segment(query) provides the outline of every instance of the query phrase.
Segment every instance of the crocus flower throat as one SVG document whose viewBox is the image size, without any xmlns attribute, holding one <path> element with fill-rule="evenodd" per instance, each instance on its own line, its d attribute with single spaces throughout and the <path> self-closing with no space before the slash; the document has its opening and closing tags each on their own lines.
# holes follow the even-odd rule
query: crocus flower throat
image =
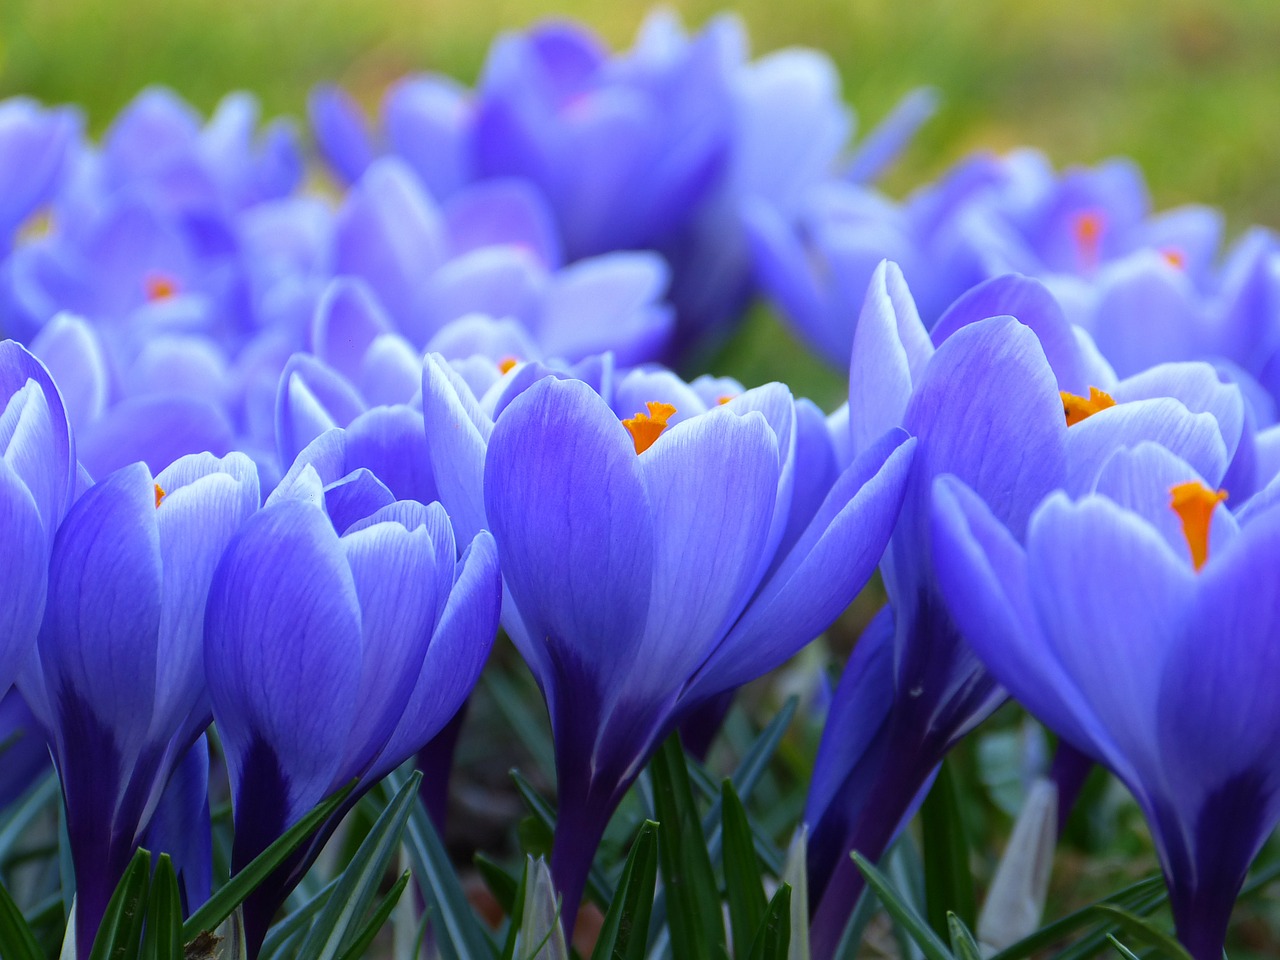
<svg viewBox="0 0 1280 960">
<path fill-rule="evenodd" d="M 621 422 L 631 435 L 637 455 L 644 453 L 657 439 L 666 428 L 669 418 L 676 413 L 676 407 L 667 403 L 650 401 L 646 404 L 647 412 L 638 412 L 632 417 Z"/>
<path fill-rule="evenodd" d="M 1201 570 L 1208 558 L 1209 534 L 1211 519 L 1217 504 L 1227 499 L 1227 490 L 1213 491 L 1199 481 L 1189 481 L 1171 487 L 1171 507 L 1180 517 L 1184 534 L 1190 550 L 1194 566 L 1197 571 Z"/>
</svg>

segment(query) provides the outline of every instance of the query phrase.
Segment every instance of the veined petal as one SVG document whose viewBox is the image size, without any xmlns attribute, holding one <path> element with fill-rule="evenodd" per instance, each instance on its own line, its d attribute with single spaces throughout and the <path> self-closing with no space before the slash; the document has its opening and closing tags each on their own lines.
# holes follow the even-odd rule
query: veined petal
<svg viewBox="0 0 1280 960">
<path fill-rule="evenodd" d="M 1280 559 L 1280 512 L 1270 511 L 1242 529 L 1239 537 L 1219 554 L 1213 555 L 1200 573 L 1187 629 L 1172 644 L 1160 675 L 1158 708 L 1160 764 L 1168 778 L 1169 794 L 1183 810 L 1196 811 L 1206 799 L 1234 779 L 1256 774 L 1275 794 L 1280 785 L 1280 707 L 1271 681 L 1280 667 L 1280 647 L 1275 643 L 1280 605 L 1280 583 L 1274 574 Z"/>
<path fill-rule="evenodd" d="M 346 535 L 341 540 L 360 601 L 364 646 L 360 684 L 343 766 L 334 785 L 363 773 L 387 741 L 399 721 L 421 667 L 434 624 L 438 599 L 436 595 L 436 567 L 441 564 L 452 574 L 454 556 L 437 557 L 428 530 L 422 526 L 411 529 L 391 521 L 383 521 Z"/>
<path fill-rule="evenodd" d="M 899 268 L 891 261 L 883 261 L 873 275 L 856 329 L 850 368 L 849 419 L 855 453 L 860 453 L 888 429 L 902 424 L 913 391 L 934 351 Z"/>
<path fill-rule="evenodd" d="M 49 542 L 35 502 L 28 488 L 4 459 L 0 457 L 0 530 L 4 531 L 5 547 L 0 553 L 0 583 L 5 584 L 3 597 L 0 601 L 0 698 L 4 695 L 32 655 L 45 604 L 49 555 Z"/>
<path fill-rule="evenodd" d="M 761 560 L 773 518 L 780 471 L 778 440 L 762 415 L 753 411 L 741 416 L 722 407 L 670 429 L 638 460 L 654 521 L 654 559 L 649 617 L 643 642 L 647 665 L 643 673 L 631 676 L 631 687 L 655 686 L 655 693 L 664 693 L 683 684 L 740 614 L 759 581 Z"/>
<path fill-rule="evenodd" d="M 215 719 L 230 760 L 232 783 L 238 799 L 237 817 L 254 815 L 238 806 L 256 801 L 239 793 L 247 764 L 255 771 L 270 757 L 285 781 L 285 821 L 290 822 L 325 795 L 341 767 L 361 678 L 353 666 L 363 661 L 359 597 L 338 536 L 323 512 L 302 502 L 285 501 L 263 510 L 249 520 L 227 550 L 213 577 L 206 617 L 205 668 Z"/>
<path fill-rule="evenodd" d="M 472 537 L 487 525 L 484 500 L 485 457 L 494 422 L 479 407 L 470 389 L 439 354 L 430 354 L 424 359 L 422 397 L 425 434 L 434 477 L 440 499 L 453 518 L 457 532 L 462 538 Z"/>
<path fill-rule="evenodd" d="M 154 483 L 144 464 L 136 464 L 118 471 L 95 485 L 74 506 L 58 531 L 50 563 L 48 598 L 39 644 L 50 708 L 58 714 L 71 698 L 80 701 L 112 735 L 123 753 L 138 749 L 146 738 L 156 700 L 158 645 L 162 613 L 162 562 L 156 514 Z M 68 729 L 63 735 L 70 739 L 76 732 Z"/>
<path fill-rule="evenodd" d="M 1111 392 L 1117 404 L 1169 396 L 1179 401 L 1192 413 L 1211 413 L 1217 422 L 1229 459 L 1233 456 L 1241 440 L 1244 423 L 1244 399 L 1239 387 L 1222 381 L 1214 367 L 1201 362 L 1159 364 L 1114 385 Z"/>
<path fill-rule="evenodd" d="M 1170 396 L 1115 405 L 1090 416 L 1067 430 L 1067 469 L 1064 487 L 1073 496 L 1085 492 L 1093 486 L 1099 470 L 1114 450 L 1151 440 L 1165 447 L 1188 463 L 1212 485 L 1220 483 L 1230 461 L 1218 421 L 1211 413 L 1192 413 L 1179 401 Z"/>
<path fill-rule="evenodd" d="M 624 686 L 635 666 L 637 650 L 649 614 L 655 545 L 651 508 L 632 441 L 603 400 L 583 382 L 545 378 L 514 399 L 494 427 L 485 468 L 485 507 L 497 545 L 505 580 L 535 643 L 546 645 L 565 692 L 590 713 L 591 702 Z"/>
<path fill-rule="evenodd" d="M 765 582 L 741 619 L 699 671 L 689 690 L 689 700 L 704 699 L 775 668 L 822 631 L 848 606 L 874 570 L 897 519 L 917 442 L 895 429 L 871 446 L 838 478 L 819 511 L 779 568 Z"/>
<path fill-rule="evenodd" d="M 156 476 L 155 482 L 165 494 L 155 510 L 163 572 L 163 594 L 160 628 L 163 643 L 158 656 L 156 706 L 151 729 L 152 738 L 162 742 L 175 734 L 182 720 L 205 695 L 203 660 L 204 615 L 209 586 L 216 566 L 232 537 L 258 508 L 259 496 L 257 470 L 245 454 L 233 453 L 221 460 L 209 454 L 187 456 Z"/>
<path fill-rule="evenodd" d="M 476 536 L 459 563 L 459 573 L 438 626 L 429 646 L 413 692 L 399 722 L 370 778 L 392 768 L 431 739 L 458 710 L 478 680 L 496 633 L 502 601 L 502 583 L 498 568 L 497 550 L 491 535 L 484 530 Z"/>
<path fill-rule="evenodd" d="M 1034 605 L 1053 654 L 1101 727 L 1109 733 L 1109 742 L 1098 743 L 1105 759 L 1141 798 L 1143 772 L 1149 773 L 1156 732 L 1156 687 L 1149 681 L 1152 670 L 1160 670 L 1184 627 L 1187 606 L 1194 590 L 1195 576 L 1190 565 L 1175 555 L 1161 535 L 1138 517 L 1100 497 L 1088 497 L 1073 505 L 1061 494 L 1055 494 L 1036 512 L 1028 531 L 1028 573 Z"/>
</svg>

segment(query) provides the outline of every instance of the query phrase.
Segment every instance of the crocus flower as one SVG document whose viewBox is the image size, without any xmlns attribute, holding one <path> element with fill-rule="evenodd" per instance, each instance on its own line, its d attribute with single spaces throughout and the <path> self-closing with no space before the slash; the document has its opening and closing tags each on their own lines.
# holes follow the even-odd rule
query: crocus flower
<svg viewBox="0 0 1280 960">
<path fill-rule="evenodd" d="M 1030 518 L 1024 547 L 961 482 L 942 477 L 935 486 L 933 520 L 938 576 L 949 607 L 973 647 L 1012 694 L 1061 736 L 1109 768 L 1128 786 L 1147 817 L 1166 878 L 1178 937 L 1196 960 L 1219 960 L 1232 906 L 1251 860 L 1280 819 L 1280 715 L 1269 683 L 1276 667 L 1277 564 L 1280 560 L 1280 513 L 1261 509 L 1238 526 L 1215 491 L 1185 462 L 1152 444 L 1115 454 L 1099 475 L 1096 492 L 1073 501 L 1057 493 L 1040 504 Z"/>
<path fill-rule="evenodd" d="M 0 529 L 5 530 L 6 546 L 0 553 L 0 579 L 6 586 L 0 605 L 0 697 L 6 692 L 31 657 L 45 604 L 48 562 L 56 531 L 76 492 L 76 461 L 73 437 L 60 394 L 44 366 L 22 347 L 10 340 L 0 343 L 0 510 Z"/>
<path fill-rule="evenodd" d="M 39 639 L 39 664 L 21 679 L 24 695 L 46 728 L 61 781 L 77 889 L 76 942 L 79 955 L 87 956 L 107 902 L 138 844 L 171 773 L 209 721 L 202 655 L 204 604 L 214 567 L 235 530 L 259 507 L 257 477 L 251 462 L 238 453 L 221 460 L 207 454 L 184 458 L 154 478 L 143 464 L 126 467 L 95 484 L 75 503 L 57 533 L 49 568 L 48 600 Z"/>
<path fill-rule="evenodd" d="M 326 486 L 310 465 L 295 473 L 228 547 L 211 586 L 204 657 L 214 715 L 228 756 L 235 813 L 234 869 L 241 868 L 323 798 L 358 777 L 362 783 L 351 802 L 423 745 L 451 718 L 476 681 L 496 631 L 501 592 L 492 538 L 478 533 L 459 561 L 451 526 L 441 506 L 386 498 L 386 488 L 365 468 Z M 244 906 L 250 950 L 255 956 L 275 912 L 318 852 L 318 842 L 280 869 Z"/>
<path fill-rule="evenodd" d="M 80 134 L 82 120 L 76 111 L 67 108 L 43 109 L 31 100 L 19 97 L 0 101 L 0 253 L 7 252 L 14 233 L 27 219 L 52 199 L 67 171 Z"/>
<path fill-rule="evenodd" d="M 791 550 L 779 550 L 788 522 L 794 470 L 795 416 L 790 394 L 777 384 L 744 393 L 711 410 L 676 423 L 674 405 L 655 401 L 623 420 L 584 382 L 547 377 L 516 396 L 499 415 L 489 438 L 484 476 L 484 508 L 498 547 L 509 597 L 503 622 L 540 682 L 552 718 L 560 802 L 552 871 L 564 899 L 565 927 L 571 930 L 588 868 L 609 817 L 654 750 L 684 712 L 775 667 L 828 626 L 857 593 L 874 567 L 899 505 L 913 446 L 899 430 L 886 433 L 840 476 Z"/>
<path fill-rule="evenodd" d="M 945 472 L 964 477 L 1019 536 L 1033 507 L 1053 489 L 1087 490 L 1107 454 L 1149 438 L 1177 449 L 1219 480 L 1225 474 L 1241 430 L 1240 391 L 1222 384 L 1208 365 L 1151 372 L 1147 377 L 1182 394 L 1186 402 L 1168 397 L 1144 378 L 1113 386 L 1125 403 L 1095 389 L 1085 399 L 1063 389 L 1081 378 L 1111 374 L 1093 359 L 1042 285 L 1019 277 L 999 278 L 965 294 L 927 335 L 901 275 L 892 264 L 882 264 L 873 278 L 855 336 L 850 378 L 849 439 L 855 453 L 885 428 L 899 423 L 920 442 L 901 516 L 881 566 L 889 605 L 856 648 L 832 704 L 815 768 L 806 814 L 810 827 L 810 885 L 817 904 L 811 943 L 817 956 L 832 953 L 863 882 L 846 851 L 879 857 L 918 801 L 947 750 L 1002 702 L 1005 694 L 967 646 L 938 593 L 927 533 L 931 478 Z"/>
</svg>

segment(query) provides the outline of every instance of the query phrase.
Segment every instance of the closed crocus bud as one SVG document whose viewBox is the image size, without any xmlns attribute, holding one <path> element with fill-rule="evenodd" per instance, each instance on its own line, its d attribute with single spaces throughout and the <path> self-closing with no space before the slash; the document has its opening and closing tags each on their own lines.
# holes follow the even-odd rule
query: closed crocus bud
<svg viewBox="0 0 1280 960">
<path fill-rule="evenodd" d="M 382 502 L 385 489 L 366 468 L 351 475 L 350 483 L 324 486 L 309 465 L 244 528 L 226 553 L 214 579 L 208 613 L 205 659 L 214 714 L 229 762 L 235 812 L 234 869 L 243 867 L 320 800 L 358 777 L 364 779 L 348 803 L 427 742 L 453 715 L 477 680 L 496 631 L 502 594 L 491 537 L 479 533 L 459 562 L 453 532 L 442 506 L 409 501 Z M 318 841 L 287 863 L 244 905 L 248 943 L 255 954 L 277 909 L 319 850 Z M 373 508 L 353 521 L 354 505 L 363 500 Z M 338 505 L 346 512 L 341 536 L 335 526 Z"/>
<path fill-rule="evenodd" d="M 58 525 L 69 506 L 75 487 L 75 458 L 71 431 L 60 395 L 44 366 L 15 341 L 0 342 L 0 527 L 5 533 L 5 547 L 0 553 L 0 581 L 6 585 L 0 597 L 0 697 L 5 692 L 30 658 L 44 608 L 49 551 Z"/>
<path fill-rule="evenodd" d="M 71 850 L 77 877 L 76 941 L 80 955 L 86 957 L 108 900 L 134 852 L 170 774 L 208 722 L 202 651 L 204 606 L 212 573 L 228 541 L 259 504 L 257 475 L 251 460 L 238 453 L 221 460 L 205 454 L 183 458 L 154 479 L 142 463 L 121 469 L 88 490 L 72 508 L 58 532 L 50 561 L 48 601 L 39 639 L 39 668 L 23 680 L 23 692 L 47 729 L 64 796 Z"/>
</svg>

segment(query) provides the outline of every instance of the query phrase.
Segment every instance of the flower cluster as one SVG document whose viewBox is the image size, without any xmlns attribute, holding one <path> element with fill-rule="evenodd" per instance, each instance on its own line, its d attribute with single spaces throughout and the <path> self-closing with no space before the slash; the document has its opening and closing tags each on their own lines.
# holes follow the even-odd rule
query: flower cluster
<svg viewBox="0 0 1280 960">
<path fill-rule="evenodd" d="M 407 77 L 389 89 L 374 123 L 337 87 L 313 92 L 309 120 L 335 189 L 315 190 L 299 129 L 283 120 L 261 126 L 252 97 L 229 95 L 207 121 L 165 90 L 143 92 L 94 144 L 74 111 L 14 99 L 0 105 L 0 443 L 0 725 L 29 731 L 6 758 L 2 803 L 39 777 L 46 743 L 60 786 L 76 895 L 73 944 L 85 958 L 138 848 L 169 852 L 190 914 L 213 890 L 210 800 L 225 779 L 235 816 L 230 868 L 241 871 L 321 801 L 351 786 L 340 808 L 242 904 L 245 946 L 256 957 L 279 909 L 359 798 L 445 730 L 477 684 L 500 626 L 530 669 L 550 714 L 559 804 L 550 871 L 571 933 L 600 841 L 615 811 L 673 731 L 718 723 L 735 689 L 777 668 L 830 627 L 878 571 L 887 602 L 863 633 L 831 698 L 805 804 L 811 954 L 834 957 L 865 879 L 848 853 L 880 859 L 923 801 L 946 754 L 1010 697 L 1127 786 L 1151 825 L 1180 940 L 1197 960 L 1218 959 L 1244 873 L 1280 818 L 1280 711 L 1269 689 L 1280 606 L 1280 243 L 1259 229 L 1220 254 L 1221 218 L 1205 207 L 1153 214 L 1138 172 L 1124 161 L 1058 175 L 1037 152 L 975 156 L 898 203 L 869 186 L 933 106 L 916 93 L 855 149 L 833 66 L 811 50 L 749 58 L 739 23 L 722 17 L 692 36 L 660 14 L 617 56 L 579 26 L 561 22 L 498 38 L 473 91 L 437 76 Z M 826 359 L 849 366 L 848 403 L 829 415 L 779 382 L 753 387 L 705 373 L 687 381 L 659 362 L 701 363 L 760 291 Z"/>
</svg>

